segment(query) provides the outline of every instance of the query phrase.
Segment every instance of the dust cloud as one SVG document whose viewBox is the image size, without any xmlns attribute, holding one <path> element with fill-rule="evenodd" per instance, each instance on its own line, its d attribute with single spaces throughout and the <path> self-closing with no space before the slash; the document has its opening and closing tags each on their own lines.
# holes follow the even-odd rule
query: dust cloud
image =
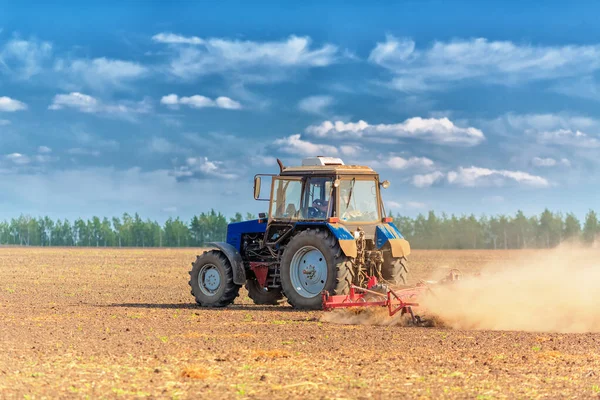
<svg viewBox="0 0 600 400">
<path fill-rule="evenodd" d="M 461 280 L 449 285 L 437 285 L 432 287 L 432 293 L 419 299 L 422 306 L 416 311 L 437 326 L 445 326 L 462 330 L 503 330 L 571 333 L 600 332 L 600 252 L 571 245 L 564 245 L 556 249 L 524 253 L 521 257 L 508 259 L 502 266 L 494 265 L 484 266 L 480 276 L 463 276 Z M 324 314 L 322 321 L 337 323 L 383 325 L 407 325 L 408 318 L 389 317 L 385 308 L 358 312 L 343 310 Z"/>
</svg>

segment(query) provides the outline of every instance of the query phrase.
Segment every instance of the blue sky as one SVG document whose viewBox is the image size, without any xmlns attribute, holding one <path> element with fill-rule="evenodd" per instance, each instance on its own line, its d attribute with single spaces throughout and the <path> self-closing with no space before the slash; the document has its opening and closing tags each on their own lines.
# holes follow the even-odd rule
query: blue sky
<svg viewBox="0 0 600 400">
<path fill-rule="evenodd" d="M 545 208 L 581 215 L 598 204 L 600 137 L 600 30 L 597 21 L 600 5 L 582 2 L 567 7 L 557 2 L 373 2 L 303 2 L 299 4 L 275 2 L 192 2 L 61 2 L 53 7 L 43 2 L 0 2 L 0 167 L 0 219 L 24 213 L 72 218 L 135 212 L 160 221 L 176 214 L 184 218 L 214 208 L 231 215 L 236 211 L 263 212 L 264 203 L 252 200 L 252 175 L 277 172 L 276 157 L 291 165 L 312 154 L 339 156 L 347 163 L 369 164 L 393 184 L 384 194 L 389 209 L 412 216 L 430 209 L 452 213 L 539 213 Z"/>
</svg>

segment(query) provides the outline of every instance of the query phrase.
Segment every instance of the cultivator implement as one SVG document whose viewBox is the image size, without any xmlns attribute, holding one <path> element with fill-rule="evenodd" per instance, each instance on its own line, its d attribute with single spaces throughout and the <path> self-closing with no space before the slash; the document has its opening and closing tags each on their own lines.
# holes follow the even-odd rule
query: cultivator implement
<svg viewBox="0 0 600 400">
<path fill-rule="evenodd" d="M 412 287 L 406 287 L 398 289 L 393 289 L 379 283 L 375 277 L 371 277 L 368 282 L 366 289 L 352 284 L 348 295 L 331 295 L 326 291 L 322 292 L 323 308 L 327 312 L 335 309 L 352 308 L 383 307 L 387 308 L 390 317 L 400 312 L 401 316 L 408 314 L 415 325 L 423 324 L 423 319 L 413 311 L 413 307 L 419 307 L 418 299 L 426 293 L 436 295 L 432 289 L 436 285 L 452 283 L 460 279 L 460 271 L 453 269 L 446 277 L 439 281 L 421 281 Z"/>
</svg>

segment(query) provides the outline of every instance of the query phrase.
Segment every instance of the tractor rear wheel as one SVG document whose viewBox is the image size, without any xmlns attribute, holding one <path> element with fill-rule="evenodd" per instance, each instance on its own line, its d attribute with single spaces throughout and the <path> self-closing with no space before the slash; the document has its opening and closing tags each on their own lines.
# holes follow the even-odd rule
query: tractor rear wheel
<svg viewBox="0 0 600 400">
<path fill-rule="evenodd" d="M 265 288 L 260 285 L 257 280 L 253 279 L 251 280 L 247 280 L 245 286 L 248 292 L 248 296 L 253 300 L 254 304 L 259 305 L 277 305 L 279 301 L 283 298 L 283 293 L 282 295 L 281 289 L 271 288 Z"/>
<path fill-rule="evenodd" d="M 211 250 L 198 257 L 192 265 L 192 269 L 190 272 L 190 280 L 191 292 L 198 304 L 204 307 L 224 307 L 232 303 L 239 293 L 240 285 L 236 285 L 233 281 L 233 270 L 229 261 L 221 251 L 215 250 Z"/>
<path fill-rule="evenodd" d="M 295 235 L 288 243 L 283 253 L 280 267 L 282 290 L 291 306 L 298 309 L 322 309 L 322 291 L 326 290 L 332 295 L 348 294 L 352 279 L 350 260 L 342 251 L 336 238 L 329 231 L 308 229 Z"/>
<path fill-rule="evenodd" d="M 382 275 L 384 279 L 392 284 L 401 285 L 407 285 L 408 269 L 407 264 L 407 260 L 405 257 L 393 258 L 391 252 L 387 251 L 384 254 L 384 259 L 382 267 Z"/>
</svg>

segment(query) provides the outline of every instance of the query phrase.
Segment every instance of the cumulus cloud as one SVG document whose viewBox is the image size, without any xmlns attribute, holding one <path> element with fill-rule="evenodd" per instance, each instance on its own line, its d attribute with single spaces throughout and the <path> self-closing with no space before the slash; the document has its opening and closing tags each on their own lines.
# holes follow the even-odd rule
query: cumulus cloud
<svg viewBox="0 0 600 400">
<path fill-rule="evenodd" d="M 212 107 L 234 110 L 242 108 L 242 105 L 238 102 L 228 97 L 222 96 L 218 97 L 214 100 L 208 97 L 200 95 L 195 95 L 188 97 L 180 97 L 175 94 L 170 94 L 161 98 L 161 104 L 174 108 L 178 108 L 179 105 L 185 105 L 197 109 Z"/>
<path fill-rule="evenodd" d="M 354 156 L 358 154 L 362 151 L 362 147 L 357 145 L 341 145 L 339 148 L 341 154 L 349 156 Z"/>
<path fill-rule="evenodd" d="M 166 33 L 160 33 L 153 36 L 152 40 L 158 43 L 173 44 L 181 44 L 200 45 L 206 42 L 202 39 L 196 36 L 188 37 L 168 32 Z"/>
<path fill-rule="evenodd" d="M 335 62 L 339 57 L 337 46 L 326 44 L 317 48 L 313 48 L 311 39 L 307 37 L 291 36 L 285 40 L 275 41 L 265 41 L 233 40 L 221 38 L 211 38 L 205 39 L 193 36 L 189 37 L 167 32 L 163 32 L 152 37 L 155 42 L 169 44 L 175 53 L 169 65 L 168 70 L 172 75 L 184 79 L 188 79 L 218 73 L 226 73 L 251 74 L 258 69 L 269 68 L 273 73 L 280 72 L 280 68 L 302 68 L 327 66 Z M 259 81 L 269 78 L 256 74 L 255 78 Z"/>
<path fill-rule="evenodd" d="M 321 115 L 325 113 L 326 109 L 331 106 L 335 102 L 332 96 L 321 95 L 323 96 L 313 96 L 307 97 L 301 100 L 298 104 L 298 108 L 302 111 L 313 114 Z"/>
<path fill-rule="evenodd" d="M 412 181 L 413 185 L 420 188 L 429 187 L 443 179 L 444 175 L 441 171 L 436 171 L 426 174 L 418 174 L 413 176 Z"/>
<path fill-rule="evenodd" d="M 388 159 L 385 164 L 391 168 L 396 169 L 406 169 L 415 167 L 419 167 L 428 168 L 434 165 L 433 161 L 425 157 L 411 157 L 407 159 L 397 156 Z"/>
<path fill-rule="evenodd" d="M 369 56 L 370 62 L 388 69 L 397 76 L 391 83 L 398 89 L 408 91 L 438 89 L 452 82 L 477 80 L 496 84 L 509 85 L 523 82 L 568 77 L 576 77 L 596 71 L 600 68 L 600 45 L 569 45 L 547 46 L 527 44 L 519 44 L 509 41 L 491 41 L 485 38 L 465 39 L 458 39 L 450 41 L 435 41 L 429 48 L 417 49 L 414 41 L 409 38 L 398 38 L 388 34 L 385 41 L 378 43 Z"/>
<path fill-rule="evenodd" d="M 426 118 L 416 117 L 408 119 L 401 123 L 372 125 L 362 120 L 355 123 L 347 123 L 340 121 L 325 121 L 319 125 L 309 126 L 305 132 L 317 137 L 340 138 L 345 139 L 365 137 L 386 138 L 409 138 L 422 140 L 441 145 L 456 146 L 476 146 L 486 138 L 481 130 L 473 127 L 461 128 L 447 118 Z"/>
<path fill-rule="evenodd" d="M 20 101 L 11 98 L 9 97 L 3 96 L 1 97 L 0 98 L 0 112 L 13 112 L 25 110 L 27 109 L 27 105 L 24 103 Z"/>
<path fill-rule="evenodd" d="M 275 140 L 274 145 L 281 151 L 290 154 L 297 154 L 305 156 L 315 156 L 320 155 L 325 156 L 338 154 L 338 149 L 335 147 L 330 145 L 313 143 L 302 139 L 300 134 L 296 134 L 285 138 Z"/>
<path fill-rule="evenodd" d="M 102 102 L 96 98 L 79 92 L 73 92 L 68 94 L 59 94 L 54 96 L 53 100 L 48 109 L 56 111 L 66 109 L 72 109 L 80 112 L 89 113 L 100 113 L 109 116 L 131 119 L 133 115 L 149 113 L 152 109 L 149 99 L 145 99 L 139 102 L 122 101 L 113 103 L 106 103 Z"/>
<path fill-rule="evenodd" d="M 236 179 L 238 175 L 234 173 L 227 171 L 223 162 L 215 161 L 211 161 L 206 157 L 191 157 L 186 159 L 185 165 L 181 166 L 173 171 L 172 172 L 173 176 L 180 180 L 193 179 L 205 179 L 209 178 Z"/>
<path fill-rule="evenodd" d="M 44 146 L 39 146 L 38 149 L 38 153 L 44 154 L 48 154 L 52 152 L 52 149 L 50 147 Z"/>
<path fill-rule="evenodd" d="M 447 177 L 448 183 L 464 187 L 495 186 L 505 186 L 507 183 L 512 182 L 526 186 L 542 188 L 550 185 L 547 179 L 524 172 L 520 171 L 498 170 L 476 167 L 472 166 L 467 168 L 461 167 L 457 170 L 448 172 Z"/>
<path fill-rule="evenodd" d="M 460 167 L 456 170 L 445 173 L 441 171 L 436 171 L 426 174 L 418 174 L 413 176 L 412 180 L 412 184 L 417 187 L 422 188 L 429 187 L 435 184 L 440 184 L 444 181 L 449 184 L 464 187 L 487 187 L 494 186 L 499 187 L 506 186 L 512 183 L 530 187 L 542 188 L 550 186 L 550 182 L 545 178 L 527 173 L 522 171 L 500 170 L 472 166 L 470 167 Z"/>
</svg>

